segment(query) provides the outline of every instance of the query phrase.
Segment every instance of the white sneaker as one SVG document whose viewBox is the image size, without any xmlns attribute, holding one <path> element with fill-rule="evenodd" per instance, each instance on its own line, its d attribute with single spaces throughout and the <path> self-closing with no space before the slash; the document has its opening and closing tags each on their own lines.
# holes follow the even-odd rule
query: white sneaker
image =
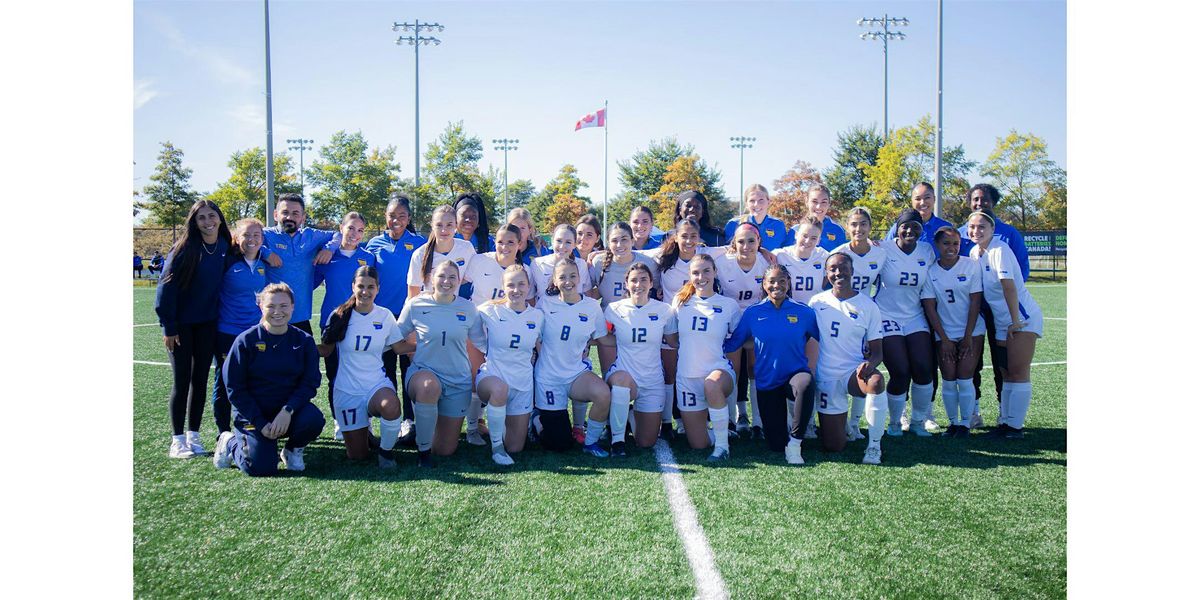
<svg viewBox="0 0 1200 600">
<path fill-rule="evenodd" d="M 191 449 L 194 455 L 204 455 L 208 453 L 202 445 L 199 432 L 193 431 L 187 431 L 186 436 L 187 442 Z"/>
<path fill-rule="evenodd" d="M 224 469 L 232 466 L 232 450 L 235 437 L 233 433 L 228 431 L 221 433 L 217 440 L 213 457 L 213 465 L 218 469 Z"/>
<path fill-rule="evenodd" d="M 497 446 L 493 446 L 492 460 L 496 463 L 503 466 L 510 466 L 514 464 L 514 461 L 506 452 L 502 445 Z"/>
<path fill-rule="evenodd" d="M 676 435 L 686 435 L 686 431 L 685 426 L 681 418 L 676 424 Z"/>
<path fill-rule="evenodd" d="M 334 425 L 333 439 L 336 441 L 344 441 L 344 437 L 339 425 L 336 419 Z"/>
<path fill-rule="evenodd" d="M 476 446 L 486 446 L 489 442 L 482 437 L 477 429 L 467 430 L 466 440 L 468 444 Z"/>
<path fill-rule="evenodd" d="M 975 413 L 971 415 L 969 423 L 969 428 L 974 429 L 983 427 L 984 423 L 981 416 L 979 412 L 975 412 Z"/>
<path fill-rule="evenodd" d="M 936 420 L 930 419 L 926 419 L 924 422 L 924 428 L 926 432 L 934 433 L 940 430 L 940 427 Z"/>
<path fill-rule="evenodd" d="M 881 461 L 881 449 L 877 446 L 868 446 L 864 454 L 863 461 L 864 464 L 871 464 L 878 465 Z"/>
<path fill-rule="evenodd" d="M 901 415 L 900 419 L 901 431 L 910 431 L 911 421 L 906 411 Z"/>
<path fill-rule="evenodd" d="M 173 437 L 169 451 L 169 458 L 181 458 L 183 459 L 195 457 L 195 454 L 186 440 L 184 436 Z"/>
<path fill-rule="evenodd" d="M 305 470 L 305 466 L 303 458 L 303 449 L 299 448 L 291 450 L 285 448 L 280 450 L 280 455 L 285 464 L 285 468 L 290 471 L 300 472 Z"/>
<path fill-rule="evenodd" d="M 797 443 L 796 444 L 793 438 L 785 447 L 785 459 L 789 464 L 798 465 L 804 464 L 801 452 L 801 444 Z"/>
<path fill-rule="evenodd" d="M 807 427 L 804 435 L 804 439 L 815 439 L 818 437 L 816 431 L 815 423 L 810 423 Z"/>
</svg>

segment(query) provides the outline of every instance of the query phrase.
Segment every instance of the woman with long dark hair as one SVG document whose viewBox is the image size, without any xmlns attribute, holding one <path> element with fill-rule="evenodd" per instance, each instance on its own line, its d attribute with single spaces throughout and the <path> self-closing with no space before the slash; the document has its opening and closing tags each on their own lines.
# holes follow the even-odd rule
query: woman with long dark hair
<svg viewBox="0 0 1200 600">
<path fill-rule="evenodd" d="M 219 294 L 226 254 L 231 244 L 231 235 L 219 207 L 210 200 L 199 200 L 192 205 L 185 220 L 185 230 L 168 255 L 164 268 L 164 275 L 157 289 L 155 306 L 173 373 L 173 383 L 169 399 L 170 415 L 173 433 L 169 456 L 173 458 L 188 458 L 205 453 L 199 434 L 206 395 L 209 368 L 213 360 L 219 312 Z M 183 434 L 186 415 L 187 435 Z"/>
<path fill-rule="evenodd" d="M 458 196 L 452 206 L 455 210 L 457 222 L 457 231 L 454 237 L 469 241 L 475 249 L 478 254 L 495 250 L 495 240 L 490 234 L 490 227 L 488 215 L 482 197 L 475 193 L 463 193 Z"/>
<path fill-rule="evenodd" d="M 693 219 L 699 224 L 701 240 L 709 247 L 724 246 L 727 242 L 724 232 L 712 225 L 708 201 L 702 192 L 690 190 L 678 194 L 674 214 L 677 221 L 687 218 Z"/>
</svg>

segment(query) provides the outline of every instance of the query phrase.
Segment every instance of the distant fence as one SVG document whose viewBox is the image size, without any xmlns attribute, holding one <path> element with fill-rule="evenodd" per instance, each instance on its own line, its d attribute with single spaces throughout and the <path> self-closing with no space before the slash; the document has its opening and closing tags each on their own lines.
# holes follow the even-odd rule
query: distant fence
<svg viewBox="0 0 1200 600">
<path fill-rule="evenodd" d="M 1051 280 L 1057 280 L 1060 274 L 1065 278 L 1067 269 L 1067 230 L 1045 230 L 1043 231 L 1029 231 L 1023 232 L 1024 241 L 1029 255 L 1031 273 L 1051 273 Z"/>
</svg>

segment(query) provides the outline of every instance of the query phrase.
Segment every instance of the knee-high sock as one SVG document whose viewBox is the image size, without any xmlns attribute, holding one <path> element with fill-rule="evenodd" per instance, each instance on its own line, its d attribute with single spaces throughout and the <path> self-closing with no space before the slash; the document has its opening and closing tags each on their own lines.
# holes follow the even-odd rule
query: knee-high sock
<svg viewBox="0 0 1200 600">
<path fill-rule="evenodd" d="M 505 434 L 506 432 L 506 407 L 502 406 L 495 406 L 489 403 L 486 408 L 486 414 L 488 421 L 489 436 L 493 448 L 499 447 L 503 448 Z"/>
<path fill-rule="evenodd" d="M 735 423 L 737 418 L 737 401 L 727 401 L 726 410 L 728 417 L 728 422 Z M 735 397 L 736 393 L 736 381 L 735 379 L 734 394 L 730 395 Z"/>
<path fill-rule="evenodd" d="M 466 427 L 467 431 L 472 431 L 477 430 L 479 417 L 483 411 L 481 400 L 476 393 L 473 393 L 469 402 L 466 418 Z"/>
<path fill-rule="evenodd" d="M 625 436 L 625 431 L 629 416 L 631 392 L 630 388 L 619 386 L 613 386 L 611 396 L 612 399 L 610 408 L 609 421 L 610 429 L 613 443 L 620 442 L 624 442 Z"/>
<path fill-rule="evenodd" d="M 1000 391 L 1000 415 L 997 423 L 1011 425 L 1009 422 L 1011 390 L 1006 386 Z"/>
<path fill-rule="evenodd" d="M 752 425 L 755 426 L 762 427 L 762 420 L 760 414 L 755 379 L 751 377 L 748 381 L 747 393 L 750 401 L 752 412 Z"/>
<path fill-rule="evenodd" d="M 951 425 L 961 425 L 961 420 L 959 410 L 959 394 L 956 380 L 945 380 L 941 389 L 943 406 L 947 414 L 948 419 Z"/>
<path fill-rule="evenodd" d="M 588 406 L 588 402 L 572 399 L 572 426 L 581 426 L 585 424 Z"/>
<path fill-rule="evenodd" d="M 868 425 L 869 445 L 878 446 L 882 437 L 887 421 L 885 414 L 889 404 L 887 396 L 883 395 L 868 394 L 865 399 L 866 407 L 866 414 Z"/>
<path fill-rule="evenodd" d="M 585 445 L 589 445 L 597 443 L 601 436 L 605 426 L 605 422 L 587 419 L 586 424 Z"/>
<path fill-rule="evenodd" d="M 708 411 L 712 426 L 712 431 L 715 436 L 714 446 L 718 448 L 729 449 L 728 441 L 729 429 L 728 431 L 729 413 L 725 407 L 719 408 L 713 408 L 709 407 Z"/>
<path fill-rule="evenodd" d="M 668 386 L 668 395 L 661 412 L 661 419 L 662 423 L 672 423 L 673 419 L 672 409 L 675 403 L 676 395 L 675 384 Z"/>
<path fill-rule="evenodd" d="M 399 417 L 393 420 L 387 420 L 380 418 L 380 448 L 386 451 L 394 448 L 399 436 L 401 425 L 403 419 Z"/>
<path fill-rule="evenodd" d="M 977 409 L 974 385 L 972 379 L 961 379 L 956 381 L 957 385 L 959 406 L 958 408 L 962 421 L 959 425 L 968 425 L 972 416 Z"/>
<path fill-rule="evenodd" d="M 901 421 L 901 417 L 905 410 L 906 404 L 906 394 L 896 394 L 886 393 L 886 400 L 889 416 L 889 424 L 898 427 Z"/>
<path fill-rule="evenodd" d="M 434 432 L 438 415 L 438 408 L 436 404 L 432 403 L 428 403 L 414 402 L 415 422 L 416 434 L 415 434 L 418 450 L 422 451 L 426 451 L 431 449 Z"/>
<path fill-rule="evenodd" d="M 866 407 L 866 397 L 852 396 L 851 411 L 847 424 L 847 429 L 848 433 L 858 430 Z"/>
<path fill-rule="evenodd" d="M 912 403 L 913 403 L 912 420 L 915 423 L 924 423 L 925 420 L 932 419 L 933 413 L 933 392 L 934 388 L 932 383 L 922 384 L 913 383 L 911 387 Z"/>
<path fill-rule="evenodd" d="M 1023 382 L 1017 383 L 1005 382 L 1004 391 L 1009 394 L 1008 403 L 1009 426 L 1019 429 L 1023 428 L 1027 413 L 1031 403 L 1032 390 L 1032 386 L 1031 382 Z"/>
</svg>

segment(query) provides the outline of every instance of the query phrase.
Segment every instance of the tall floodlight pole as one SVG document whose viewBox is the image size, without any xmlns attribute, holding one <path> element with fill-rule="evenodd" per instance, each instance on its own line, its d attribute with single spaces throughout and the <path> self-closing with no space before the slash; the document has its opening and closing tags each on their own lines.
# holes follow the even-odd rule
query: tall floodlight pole
<svg viewBox="0 0 1200 600">
<path fill-rule="evenodd" d="M 415 121 L 414 132 L 414 180 L 415 186 L 420 186 L 420 180 L 419 101 L 419 46 L 428 44 L 440 45 L 441 41 L 433 37 L 424 37 L 420 35 L 422 31 L 432 31 L 436 28 L 439 32 L 444 31 L 444 26 L 437 23 L 424 23 L 417 20 L 411 23 L 403 23 L 397 22 L 393 24 L 393 31 L 413 32 L 411 36 L 399 36 L 395 43 L 399 45 L 408 44 L 414 47 L 414 117 Z"/>
<path fill-rule="evenodd" d="M 503 138 L 501 139 L 492 139 L 493 144 L 496 144 L 495 149 L 504 152 L 504 214 L 507 215 L 508 211 L 508 168 L 507 155 L 508 151 L 516 151 L 519 140 Z"/>
<path fill-rule="evenodd" d="M 745 214 L 744 197 L 741 191 L 745 189 L 744 182 L 744 150 L 753 147 L 753 143 L 757 139 L 752 137 L 737 136 L 739 137 L 730 137 L 731 147 L 739 150 L 739 204 L 741 213 Z"/>
<path fill-rule="evenodd" d="M 909 22 L 905 17 L 898 18 L 890 17 L 885 13 L 882 18 L 868 17 L 860 18 L 857 22 L 859 26 L 882 26 L 882 31 L 871 31 L 860 35 L 861 40 L 883 40 L 884 68 L 884 86 L 883 102 L 884 106 L 883 117 L 883 137 L 886 144 L 890 131 L 888 127 L 888 44 L 890 40 L 895 39 L 903 40 L 907 37 L 903 32 L 891 31 L 891 27 L 908 26 Z"/>
<path fill-rule="evenodd" d="M 265 76 L 266 118 L 266 199 L 265 208 L 266 212 L 265 219 L 268 226 L 274 226 L 273 214 L 275 194 L 274 185 L 272 118 L 270 52 L 269 0 L 264 0 L 265 48 L 266 78 Z"/>
<path fill-rule="evenodd" d="M 289 150 L 298 150 L 300 159 L 300 175 L 301 195 L 304 196 L 304 150 L 312 150 L 312 146 L 308 144 L 313 144 L 315 140 L 299 138 L 301 139 L 288 139 L 286 140 L 289 145 Z"/>
<path fill-rule="evenodd" d="M 940 216 L 942 212 L 942 201 L 943 183 L 942 160 L 943 130 L 942 122 L 943 90 L 943 6 L 942 0 L 938 0 L 937 28 L 938 32 L 937 41 L 937 90 L 935 166 L 935 199 L 934 214 Z"/>
</svg>

